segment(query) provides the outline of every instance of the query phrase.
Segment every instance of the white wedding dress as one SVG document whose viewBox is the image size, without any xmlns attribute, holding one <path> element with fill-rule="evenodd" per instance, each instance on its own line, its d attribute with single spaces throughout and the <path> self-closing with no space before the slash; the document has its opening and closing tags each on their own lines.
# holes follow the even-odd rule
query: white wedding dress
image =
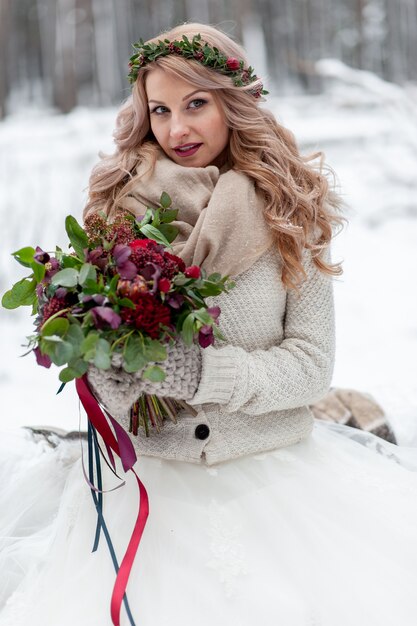
<svg viewBox="0 0 417 626">
<path fill-rule="evenodd" d="M 295 445 L 210 466 L 141 456 L 134 468 L 148 491 L 150 511 L 126 593 L 136 626 L 392 626 L 416 626 L 417 617 L 417 449 L 389 444 L 374 436 L 349 427 L 316 421 L 310 437 Z M 79 441 L 56 441 L 57 447 L 23 429 L 4 433 L 0 440 L 0 626 L 111 626 L 110 601 L 115 575 L 106 542 L 102 536 L 97 552 L 91 553 L 97 517 L 90 490 L 83 476 Z M 139 493 L 133 476 L 127 475 L 125 486 L 104 495 L 104 515 L 119 561 L 124 554 L 137 514 Z M 118 480 L 106 470 L 105 489 L 114 487 Z M 122 605 L 121 626 L 131 623 Z"/>
</svg>

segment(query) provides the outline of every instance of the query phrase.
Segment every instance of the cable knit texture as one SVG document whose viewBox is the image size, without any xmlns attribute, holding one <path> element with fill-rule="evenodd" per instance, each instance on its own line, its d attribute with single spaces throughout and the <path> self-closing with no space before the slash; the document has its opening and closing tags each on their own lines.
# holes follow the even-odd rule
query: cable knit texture
<svg viewBox="0 0 417 626">
<path fill-rule="evenodd" d="M 88 380 L 93 391 L 101 402 L 115 418 L 124 418 L 132 405 L 142 393 L 152 394 L 162 397 L 170 397 L 176 399 L 188 400 L 193 397 L 198 386 L 201 372 L 201 352 L 197 345 L 186 346 L 180 338 L 174 345 L 167 346 L 167 359 L 157 364 L 165 371 L 166 376 L 164 382 L 154 383 L 142 377 L 143 370 L 133 373 L 127 373 L 122 368 L 122 354 L 113 354 L 112 367 L 108 370 L 102 370 L 90 365 L 88 373 Z"/>
<path fill-rule="evenodd" d="M 221 306 L 220 327 L 226 340 L 202 351 L 201 379 L 195 395 L 187 401 L 198 411 L 197 417 L 184 410 L 180 413 L 177 425 L 167 420 L 161 433 L 152 432 L 148 439 L 141 431 L 137 437 L 132 437 L 139 455 L 143 454 L 210 465 L 248 454 L 295 444 L 309 435 L 313 427 L 313 417 L 308 405 L 318 400 L 328 391 L 332 376 L 334 357 L 334 323 L 332 279 L 318 270 L 314 265 L 309 251 L 305 251 L 303 263 L 307 276 L 300 288 L 299 294 L 292 290 L 286 290 L 281 280 L 281 260 L 278 252 L 272 249 L 259 258 L 251 267 L 236 278 L 236 287 L 228 294 L 209 299 L 209 304 Z M 195 427 L 200 424 L 207 425 L 209 433 L 207 439 L 198 439 Z M 127 414 L 120 415 L 120 422 L 128 428 Z M 112 394 L 108 394 L 107 399 L 112 403 Z"/>
</svg>

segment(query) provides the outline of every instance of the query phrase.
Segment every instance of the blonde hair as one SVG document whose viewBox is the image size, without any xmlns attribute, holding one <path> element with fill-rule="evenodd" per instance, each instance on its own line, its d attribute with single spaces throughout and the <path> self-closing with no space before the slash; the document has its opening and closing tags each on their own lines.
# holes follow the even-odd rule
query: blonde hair
<svg viewBox="0 0 417 626">
<path fill-rule="evenodd" d="M 221 104 L 230 130 L 230 139 L 227 151 L 228 165 L 250 177 L 265 198 L 264 215 L 273 232 L 273 237 L 283 262 L 282 279 L 287 288 L 297 288 L 305 274 L 302 263 L 303 250 L 310 249 L 315 264 L 322 272 L 339 276 L 342 272 L 340 264 L 331 265 L 324 260 L 323 255 L 334 234 L 334 228 L 340 227 L 346 219 L 341 216 L 342 201 L 326 177 L 332 169 L 324 165 L 324 155 L 320 151 L 305 157 L 300 154 L 293 134 L 277 122 L 271 111 L 259 107 L 259 101 L 250 92 L 261 84 L 261 80 L 242 87 L 235 86 L 230 77 L 204 66 L 197 61 L 185 59 L 177 55 L 162 56 L 140 69 L 131 94 L 118 113 L 114 135 L 117 150 L 110 156 L 101 155 L 101 160 L 93 169 L 89 183 L 89 198 L 83 216 L 100 210 L 111 216 L 136 185 L 139 176 L 134 170 L 141 161 L 146 160 L 152 170 L 156 159 L 158 147 L 150 126 L 145 85 L 146 73 L 156 66 L 204 90 L 214 90 L 214 94 Z M 183 34 L 190 38 L 199 32 L 203 40 L 226 55 L 242 59 L 248 65 L 244 49 L 223 32 L 211 26 L 190 22 L 176 27 L 150 40 L 157 43 L 159 39 L 179 40 Z"/>
</svg>

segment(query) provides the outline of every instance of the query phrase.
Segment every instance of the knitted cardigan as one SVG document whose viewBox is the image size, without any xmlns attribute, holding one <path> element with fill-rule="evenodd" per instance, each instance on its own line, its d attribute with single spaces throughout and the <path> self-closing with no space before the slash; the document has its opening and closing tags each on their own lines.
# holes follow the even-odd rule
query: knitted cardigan
<svg viewBox="0 0 417 626">
<path fill-rule="evenodd" d="M 142 430 L 132 438 L 138 454 L 211 465 L 241 456 L 295 444 L 311 433 L 314 421 L 308 405 L 318 400 L 328 391 L 333 371 L 335 339 L 332 278 L 318 270 L 312 261 L 310 251 L 304 250 L 303 265 L 307 275 L 298 292 L 285 289 L 281 279 L 281 263 L 279 253 L 272 248 L 235 279 L 236 287 L 228 293 L 209 299 L 210 305 L 221 306 L 220 325 L 225 340 L 203 350 L 201 379 L 196 394 L 188 402 L 197 412 L 196 416 L 184 410 L 179 413 L 177 425 L 166 420 L 161 433 L 152 432 L 147 438 Z M 122 414 L 119 418 L 128 429 L 128 417 Z"/>
</svg>

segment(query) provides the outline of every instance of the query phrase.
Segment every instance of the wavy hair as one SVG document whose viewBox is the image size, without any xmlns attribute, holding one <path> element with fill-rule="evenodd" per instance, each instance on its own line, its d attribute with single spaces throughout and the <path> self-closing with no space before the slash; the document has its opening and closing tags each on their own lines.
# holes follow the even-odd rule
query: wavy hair
<svg viewBox="0 0 417 626">
<path fill-rule="evenodd" d="M 144 176 L 154 165 L 157 157 L 158 145 L 151 131 L 145 87 L 146 73 L 157 66 L 169 73 L 202 89 L 211 91 L 221 104 L 231 134 L 226 156 L 228 165 L 250 177 L 264 197 L 264 218 L 273 231 L 273 238 L 283 261 L 282 278 L 285 287 L 297 289 L 305 274 L 302 263 L 303 251 L 308 248 L 318 269 L 330 275 L 339 275 L 343 272 L 340 264 L 329 264 L 323 258 L 334 232 L 347 220 L 341 215 L 342 200 L 328 180 L 328 174 L 334 174 L 330 167 L 325 165 L 323 152 L 319 152 L 306 156 L 300 154 L 293 134 L 278 122 L 271 112 L 259 106 L 261 99 L 256 98 L 249 92 L 261 85 L 261 80 L 239 87 L 234 85 L 231 78 L 204 66 L 197 61 L 182 58 L 176 54 L 161 57 L 141 68 L 131 94 L 123 104 L 118 114 L 114 134 L 116 153 L 107 156 L 100 154 L 101 160 L 93 169 L 89 182 L 89 199 L 84 211 L 84 218 L 92 212 L 104 211 L 109 217 L 123 205 L 123 201 L 133 190 L 140 176 Z M 214 27 L 197 23 L 188 23 L 173 28 L 148 41 L 157 43 L 159 39 L 176 40 L 185 35 L 190 38 L 200 32 L 203 41 L 221 50 L 224 54 L 244 60 L 246 68 L 248 63 L 244 49 L 227 35 Z M 135 170 L 142 161 L 149 162 L 149 169 L 138 174 Z"/>
</svg>

